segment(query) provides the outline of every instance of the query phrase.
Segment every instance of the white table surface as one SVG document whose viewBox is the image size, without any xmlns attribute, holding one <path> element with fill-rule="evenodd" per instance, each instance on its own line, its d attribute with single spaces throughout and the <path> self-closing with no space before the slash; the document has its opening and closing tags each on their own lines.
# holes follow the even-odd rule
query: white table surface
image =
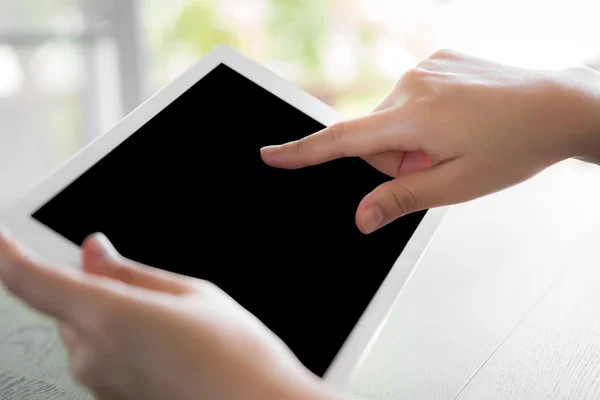
<svg viewBox="0 0 600 400">
<path fill-rule="evenodd" d="M 427 251 L 365 361 L 353 379 L 352 391 L 371 399 L 567 399 L 596 399 L 600 397 L 600 289 L 600 230 L 600 168 L 569 160 L 546 171 L 527 183 L 479 200 L 451 208 Z M 64 353 L 52 324 L 20 306 L 0 291 L 0 399 L 54 400 L 87 398 L 85 392 L 75 387 L 68 375 Z"/>
<path fill-rule="evenodd" d="M 600 399 L 600 240 L 600 168 L 570 160 L 548 170 L 523 185 L 451 209 L 397 304 L 371 352 L 354 379 L 352 390 L 373 399 L 537 399 Z"/>
</svg>

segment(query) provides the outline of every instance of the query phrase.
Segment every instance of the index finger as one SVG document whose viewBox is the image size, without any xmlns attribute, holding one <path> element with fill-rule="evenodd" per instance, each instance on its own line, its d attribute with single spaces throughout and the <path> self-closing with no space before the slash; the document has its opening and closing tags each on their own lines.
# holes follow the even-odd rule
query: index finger
<svg viewBox="0 0 600 400">
<path fill-rule="evenodd" d="M 2 230 L 0 234 L 0 279 L 5 285 L 9 291 L 29 306 L 49 316 L 59 320 L 77 324 L 83 312 L 87 311 L 91 304 L 92 294 L 103 289 L 82 272 L 73 268 L 56 267 L 39 262 L 33 259 L 28 255 L 11 239 L 6 231 Z"/>
<path fill-rule="evenodd" d="M 280 145 L 261 148 L 261 155 L 264 162 L 272 166 L 288 169 L 295 169 L 310 166 L 345 157 L 363 157 L 381 153 L 391 150 L 412 150 L 416 145 L 410 138 L 410 122 L 398 117 L 398 109 L 386 109 L 358 118 L 336 123 L 316 133 L 295 141 Z"/>
</svg>

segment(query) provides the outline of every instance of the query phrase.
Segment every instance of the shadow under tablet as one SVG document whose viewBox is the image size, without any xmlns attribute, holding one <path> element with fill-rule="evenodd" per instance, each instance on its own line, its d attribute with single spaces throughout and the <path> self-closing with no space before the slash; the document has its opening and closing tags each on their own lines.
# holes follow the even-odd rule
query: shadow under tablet
<svg viewBox="0 0 600 400">
<path fill-rule="evenodd" d="M 299 170 L 280 170 L 265 165 L 260 158 L 260 147 L 298 139 L 322 129 L 322 125 L 226 66 L 221 64 L 35 213 L 33 217 L 78 245 L 91 233 L 104 232 L 124 256 L 165 270 L 213 281 L 282 338 L 308 369 L 319 376 L 323 375 L 424 216 L 425 211 L 409 215 L 369 236 L 359 233 L 354 221 L 356 208 L 363 197 L 388 178 L 360 159 L 344 159 Z"/>
</svg>

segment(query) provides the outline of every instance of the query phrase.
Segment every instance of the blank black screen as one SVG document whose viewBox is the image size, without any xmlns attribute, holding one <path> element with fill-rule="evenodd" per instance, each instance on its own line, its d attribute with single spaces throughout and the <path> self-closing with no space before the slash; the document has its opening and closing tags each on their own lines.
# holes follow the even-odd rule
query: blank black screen
<svg viewBox="0 0 600 400">
<path fill-rule="evenodd" d="M 280 170 L 265 165 L 260 158 L 260 147 L 298 139 L 322 129 L 322 125 L 228 67 L 221 64 L 111 152 L 33 214 L 34 218 L 78 245 L 91 233 L 104 232 L 124 256 L 163 269 L 212 281 L 223 289 L 282 338 L 308 369 L 319 376 L 323 375 L 426 212 L 409 215 L 369 236 L 362 235 L 355 225 L 355 212 L 361 198 L 388 178 L 357 158 L 339 160 L 299 170 Z"/>
</svg>

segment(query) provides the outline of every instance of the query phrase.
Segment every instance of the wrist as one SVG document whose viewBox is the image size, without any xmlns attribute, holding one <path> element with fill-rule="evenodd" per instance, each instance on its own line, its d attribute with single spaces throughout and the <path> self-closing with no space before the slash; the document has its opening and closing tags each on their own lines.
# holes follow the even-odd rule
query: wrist
<svg viewBox="0 0 600 400">
<path fill-rule="evenodd" d="M 567 126 L 570 128 L 559 130 L 557 143 L 561 148 L 564 158 L 576 158 L 600 162 L 600 72 L 587 67 L 575 67 L 559 71 L 557 75 L 561 93 L 556 98 L 561 105 L 561 115 L 565 125 L 557 121 L 557 126 Z"/>
</svg>

